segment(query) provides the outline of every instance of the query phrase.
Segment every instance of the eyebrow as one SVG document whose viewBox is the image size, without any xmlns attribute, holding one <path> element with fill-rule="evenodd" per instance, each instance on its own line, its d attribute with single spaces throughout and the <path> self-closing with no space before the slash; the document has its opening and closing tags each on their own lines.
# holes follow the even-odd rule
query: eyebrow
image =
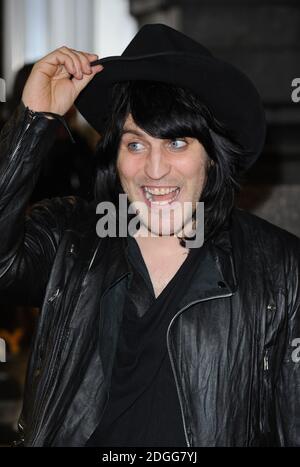
<svg viewBox="0 0 300 467">
<path fill-rule="evenodd" d="M 144 137 L 145 135 L 141 132 L 140 132 L 137 130 L 132 129 L 128 128 L 124 128 L 121 133 L 121 137 L 122 136 L 126 134 L 133 134 L 137 136 Z"/>
</svg>

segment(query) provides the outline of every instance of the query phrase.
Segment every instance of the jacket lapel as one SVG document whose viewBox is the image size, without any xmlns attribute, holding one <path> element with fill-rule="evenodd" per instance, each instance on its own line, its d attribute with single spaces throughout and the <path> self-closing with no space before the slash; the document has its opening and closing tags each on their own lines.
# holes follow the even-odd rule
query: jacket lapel
<svg viewBox="0 0 300 467">
<path fill-rule="evenodd" d="M 217 239 L 207 242 L 201 247 L 203 250 L 199 256 L 199 263 L 196 269 L 193 280 L 177 307 L 179 309 L 185 308 L 197 301 L 201 301 L 206 299 L 232 295 L 237 291 L 237 285 L 230 234 L 228 230 L 223 230 Z"/>
</svg>

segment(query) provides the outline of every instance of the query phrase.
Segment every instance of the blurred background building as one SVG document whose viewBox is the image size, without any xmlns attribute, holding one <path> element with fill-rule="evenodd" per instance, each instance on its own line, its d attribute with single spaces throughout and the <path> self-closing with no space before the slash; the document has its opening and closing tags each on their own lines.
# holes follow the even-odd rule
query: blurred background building
<svg viewBox="0 0 300 467">
<path fill-rule="evenodd" d="M 122 52 L 140 26 L 146 23 L 162 23 L 172 26 L 202 43 L 217 56 L 234 64 L 250 77 L 258 89 L 265 106 L 268 126 L 266 145 L 262 156 L 247 176 L 237 204 L 300 236 L 300 118 L 300 104 L 292 101 L 292 81 L 300 76 L 300 0 L 0 0 L 1 43 L 0 56 L 0 77 L 5 80 L 7 103 L 0 102 L 0 119 L 4 124 L 20 97 L 20 85 L 16 91 L 17 73 L 27 64 L 32 63 L 58 46 L 65 45 L 77 49 L 96 52 L 100 56 L 117 55 Z M 27 350 L 37 310 L 14 310 L 2 306 L 0 317 L 0 337 L 5 334 L 8 344 L 8 363 L 0 363 L 0 444 L 10 441 L 21 399 L 21 391 Z M 57 135 L 58 140 L 55 153 L 59 150 L 64 153 L 66 172 L 60 184 L 51 184 L 51 172 L 55 167 L 54 154 L 40 175 L 46 177 L 40 183 L 47 191 L 37 191 L 31 202 L 44 197 L 75 193 L 88 198 L 91 194 L 78 174 L 82 172 L 82 152 L 86 161 L 90 159 L 96 136 L 73 111 L 70 120 L 76 134 L 79 150 L 74 163 L 70 162 L 70 151 L 64 134 Z M 90 181 L 90 173 L 88 169 L 85 180 Z"/>
</svg>

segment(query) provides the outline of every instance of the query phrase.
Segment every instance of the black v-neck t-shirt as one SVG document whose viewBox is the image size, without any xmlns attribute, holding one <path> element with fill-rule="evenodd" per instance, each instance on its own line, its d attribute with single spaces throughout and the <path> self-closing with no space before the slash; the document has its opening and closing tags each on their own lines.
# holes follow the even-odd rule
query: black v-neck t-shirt
<svg viewBox="0 0 300 467">
<path fill-rule="evenodd" d="M 108 402 L 101 420 L 86 446 L 179 447 L 187 445 L 184 432 L 182 416 L 175 380 L 168 352 L 166 337 L 169 324 L 178 310 L 178 305 L 193 277 L 194 271 L 199 263 L 203 247 L 190 249 L 186 259 L 159 296 L 155 298 L 152 282 L 137 242 L 133 237 L 128 237 L 128 255 L 133 274 L 127 293 L 114 363 Z"/>
</svg>

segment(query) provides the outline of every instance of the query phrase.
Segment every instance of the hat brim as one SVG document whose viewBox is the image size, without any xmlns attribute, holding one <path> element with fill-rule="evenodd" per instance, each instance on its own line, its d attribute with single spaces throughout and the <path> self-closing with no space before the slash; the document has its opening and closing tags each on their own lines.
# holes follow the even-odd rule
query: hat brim
<svg viewBox="0 0 300 467">
<path fill-rule="evenodd" d="M 253 84 L 243 73 L 233 66 L 214 57 L 182 53 L 163 53 L 159 54 L 143 55 L 137 57 L 117 56 L 106 57 L 98 60 L 92 64 L 103 64 L 104 69 L 98 73 L 80 94 L 75 102 L 76 107 L 91 126 L 99 133 L 103 132 L 104 119 L 111 107 L 111 94 L 113 83 L 130 80 L 144 80 L 165 82 L 188 88 L 199 96 L 204 104 L 208 107 L 216 119 L 225 126 L 232 138 L 241 145 L 245 152 L 245 157 L 243 163 L 245 170 L 252 165 L 262 151 L 265 139 L 265 115 L 260 98 Z"/>
</svg>

